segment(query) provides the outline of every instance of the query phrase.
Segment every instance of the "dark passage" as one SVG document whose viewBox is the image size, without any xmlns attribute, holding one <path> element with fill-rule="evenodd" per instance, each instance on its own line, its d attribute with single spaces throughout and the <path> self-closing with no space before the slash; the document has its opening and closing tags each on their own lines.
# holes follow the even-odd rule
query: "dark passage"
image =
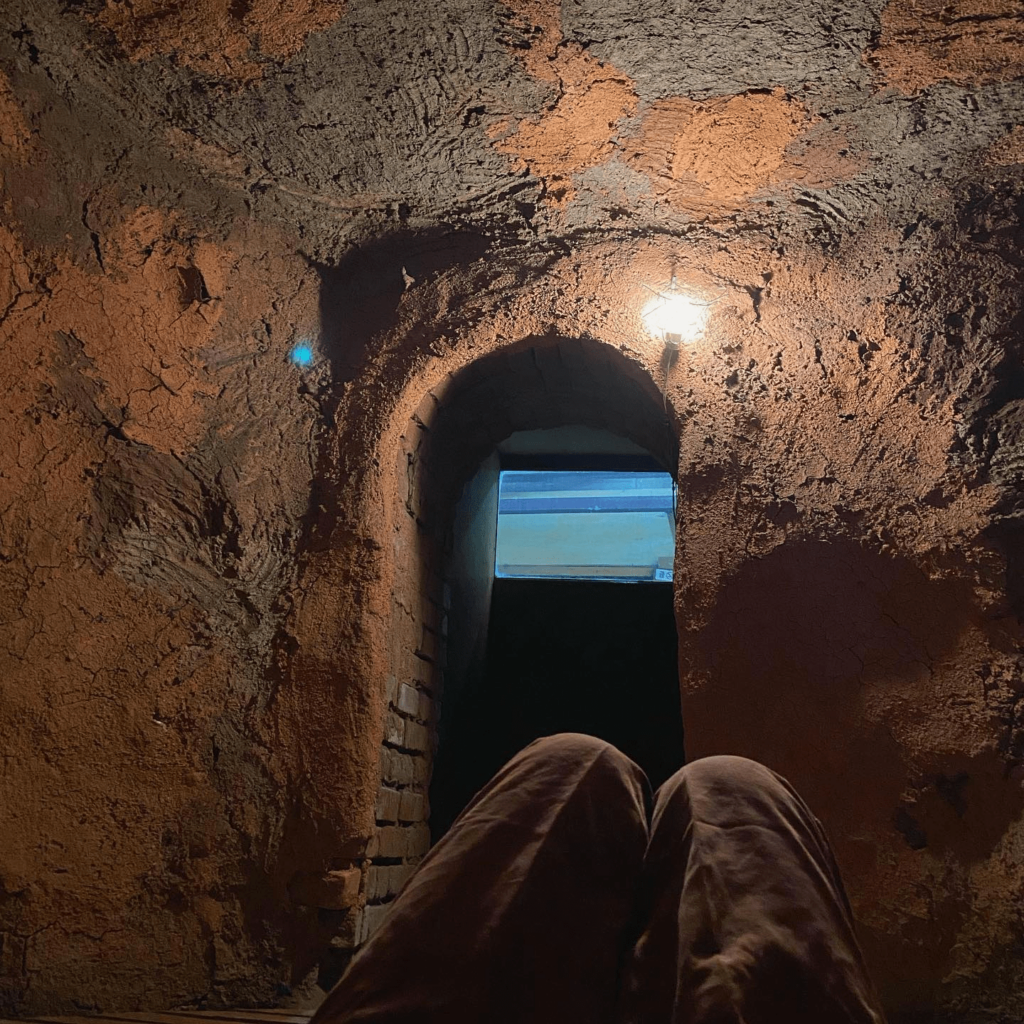
<svg viewBox="0 0 1024 1024">
<path fill-rule="evenodd" d="M 678 695 L 677 648 L 671 585 L 535 580 L 495 579 L 484 669 L 469 679 L 459 693 L 445 695 L 438 749 L 430 795 L 432 833 L 437 841 L 471 797 L 509 757 L 538 737 L 564 731 L 583 732 L 610 741 L 644 769 L 655 788 L 684 762 L 683 737 Z"/>
</svg>

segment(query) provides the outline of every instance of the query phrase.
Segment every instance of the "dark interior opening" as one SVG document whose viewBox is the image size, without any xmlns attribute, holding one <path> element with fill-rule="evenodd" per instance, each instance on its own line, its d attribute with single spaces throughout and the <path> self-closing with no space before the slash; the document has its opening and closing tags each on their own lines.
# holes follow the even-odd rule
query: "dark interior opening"
<svg viewBox="0 0 1024 1024">
<path fill-rule="evenodd" d="M 672 483 L 663 464 L 634 443 L 612 433 L 576 426 L 513 433 L 482 463 L 465 487 L 454 514 L 451 548 L 446 574 L 451 590 L 448 655 L 430 797 L 430 823 L 434 841 L 444 834 L 471 798 L 509 758 L 537 738 L 564 731 L 581 732 L 607 740 L 640 765 L 655 788 L 685 762 L 678 686 L 677 643 L 672 584 L 663 575 L 625 581 L 589 571 L 591 566 L 619 557 L 637 537 L 647 557 L 648 517 L 668 539 L 668 551 L 656 548 L 671 580 L 672 524 Z M 496 542 L 502 473 L 527 471 L 530 508 L 525 515 L 534 522 L 508 551 L 527 563 L 536 537 L 538 558 L 550 557 L 558 574 L 547 578 L 496 575 Z M 584 571 L 578 579 L 564 574 L 560 565 L 567 536 Z M 631 504 L 657 503 L 641 523 Z M 541 478 L 551 473 L 551 499 Z M 668 521 L 663 507 L 668 480 Z"/>
<path fill-rule="evenodd" d="M 589 581 L 496 579 L 493 586 L 486 656 L 483 667 L 446 706 L 431 790 L 431 830 L 436 842 L 473 795 L 508 759 L 534 739 L 562 731 L 585 732 L 611 742 L 641 766 L 655 788 L 684 762 L 683 734 L 679 705 L 676 632 L 671 585 L 621 585 Z"/>
</svg>

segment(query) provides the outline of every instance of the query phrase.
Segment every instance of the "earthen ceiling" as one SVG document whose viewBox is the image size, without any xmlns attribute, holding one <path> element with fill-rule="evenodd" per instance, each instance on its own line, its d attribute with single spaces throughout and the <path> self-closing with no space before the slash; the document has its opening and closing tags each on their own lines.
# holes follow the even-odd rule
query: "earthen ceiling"
<svg viewBox="0 0 1024 1024">
<path fill-rule="evenodd" d="M 19 220 L 47 234 L 70 234 L 86 250 L 109 197 L 200 212 L 207 224 L 226 223 L 242 212 L 297 229 L 309 258 L 330 264 L 354 241 L 395 229 L 449 223 L 521 238 L 604 229 L 680 231 L 698 222 L 834 240 L 880 217 L 909 231 L 934 200 L 938 182 L 960 178 L 981 163 L 1005 164 L 1021 158 L 1023 109 L 1015 78 L 1024 57 L 1020 4 L 1011 0 L 963 2 L 953 8 L 936 0 L 822 4 L 808 2 L 639 5 L 625 2 L 512 0 L 506 5 L 470 0 L 424 5 L 303 0 L 107 3 L 10 0 L 4 12 L 5 67 L 29 100 L 22 114 L 5 88 L 9 146 L 25 154 L 26 176 L 40 171 L 28 152 L 45 143 L 45 161 L 64 166 L 62 196 L 48 195 L 47 218 L 11 170 Z"/>
</svg>

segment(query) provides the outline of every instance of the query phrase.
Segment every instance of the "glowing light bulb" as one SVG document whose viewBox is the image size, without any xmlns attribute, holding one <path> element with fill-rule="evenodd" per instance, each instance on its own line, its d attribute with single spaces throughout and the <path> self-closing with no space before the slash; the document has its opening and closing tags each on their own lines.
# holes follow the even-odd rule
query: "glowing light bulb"
<svg viewBox="0 0 1024 1024">
<path fill-rule="evenodd" d="M 707 323 L 709 303 L 702 302 L 680 290 L 673 279 L 668 288 L 655 294 L 643 309 L 641 316 L 647 328 L 653 336 L 672 346 L 677 346 L 682 343 L 689 344 L 698 340 L 703 333 Z"/>
<path fill-rule="evenodd" d="M 304 367 L 313 364 L 314 354 L 312 348 L 306 344 L 299 344 L 294 347 L 289 355 L 291 360 L 294 364 Z"/>
</svg>

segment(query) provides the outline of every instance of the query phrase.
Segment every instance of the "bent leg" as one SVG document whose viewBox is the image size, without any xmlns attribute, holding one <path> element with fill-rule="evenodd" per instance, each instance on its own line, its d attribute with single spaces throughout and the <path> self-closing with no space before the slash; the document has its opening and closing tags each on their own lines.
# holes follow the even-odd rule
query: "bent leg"
<svg viewBox="0 0 1024 1024">
<path fill-rule="evenodd" d="M 639 768 L 606 742 L 574 733 L 538 740 L 510 761 L 470 804 L 408 882 L 391 911 L 314 1017 L 315 1024 L 520 1024 L 603 1024 L 613 1015 L 626 926 L 632 911 L 647 838 L 645 806 L 648 782 Z"/>
<path fill-rule="evenodd" d="M 884 1020 L 853 931 L 849 905 L 826 837 L 817 819 L 785 780 L 758 763 L 740 757 L 716 756 L 694 762 L 679 771 L 658 791 L 640 894 L 641 932 L 626 972 L 624 1018 L 637 1024 L 880 1024 Z"/>
</svg>

